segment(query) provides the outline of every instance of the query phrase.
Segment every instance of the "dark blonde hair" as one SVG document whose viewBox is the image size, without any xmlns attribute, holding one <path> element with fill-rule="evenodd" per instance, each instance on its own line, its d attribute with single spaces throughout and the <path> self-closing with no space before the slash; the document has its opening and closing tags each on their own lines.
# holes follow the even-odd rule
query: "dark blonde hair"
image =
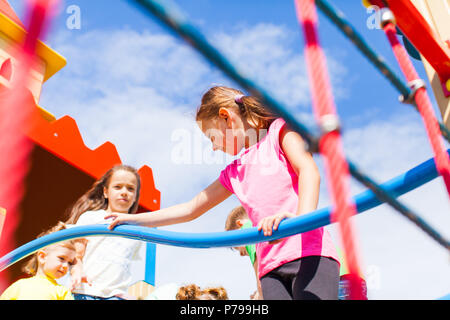
<svg viewBox="0 0 450 320">
<path fill-rule="evenodd" d="M 219 114 L 219 109 L 223 107 L 226 108 L 234 108 L 239 111 L 240 115 L 252 123 L 256 125 L 255 129 L 269 129 L 270 124 L 278 117 L 272 113 L 254 96 L 245 96 L 243 92 L 239 90 L 223 86 L 215 86 L 208 90 L 202 97 L 201 104 L 196 113 L 196 121 L 208 120 L 217 118 Z"/>
<path fill-rule="evenodd" d="M 178 300 L 228 300 L 228 295 L 226 290 L 222 287 L 211 287 L 204 289 L 202 289 L 198 286 L 194 284 L 190 284 L 185 286 L 180 287 L 177 293 L 176 298 Z M 205 299 L 204 295 L 207 295 L 209 299 Z"/>
<path fill-rule="evenodd" d="M 137 180 L 136 193 L 136 197 L 135 201 L 129 209 L 128 213 L 136 213 L 139 205 L 139 201 L 141 184 L 140 177 L 136 169 L 130 166 L 120 164 L 122 165 L 117 165 L 108 170 L 100 179 L 96 181 L 90 189 L 82 196 L 78 199 L 69 211 L 69 217 L 66 223 L 75 225 L 82 213 L 89 211 L 94 211 L 108 208 L 108 199 L 104 197 L 104 188 L 107 188 L 114 173 L 120 170 L 128 171 L 134 174 Z"/>
<path fill-rule="evenodd" d="M 23 272 L 32 276 L 36 275 L 39 265 L 37 257 L 37 252 L 42 251 L 40 250 L 35 253 L 32 256 L 24 265 L 22 268 Z M 69 240 L 62 242 L 57 243 L 47 247 L 42 250 L 45 250 L 52 247 L 60 246 L 76 251 L 75 243 L 79 240 L 75 239 L 73 240 Z M 52 227 L 48 230 L 41 233 L 36 237 L 39 238 L 57 231 L 63 230 L 67 228 L 65 223 L 59 221 L 58 224 Z"/>
<path fill-rule="evenodd" d="M 248 215 L 243 206 L 238 206 L 231 211 L 228 216 L 225 223 L 225 230 L 227 231 L 239 229 L 239 227 L 237 224 L 237 220 L 242 219 L 247 219 Z"/>
<path fill-rule="evenodd" d="M 221 287 L 215 287 L 207 288 L 202 291 L 201 296 L 202 296 L 206 295 L 212 298 L 207 300 L 229 300 L 227 292 L 225 288 L 220 286 Z M 203 300 L 206 300 L 204 297 Z"/>
</svg>

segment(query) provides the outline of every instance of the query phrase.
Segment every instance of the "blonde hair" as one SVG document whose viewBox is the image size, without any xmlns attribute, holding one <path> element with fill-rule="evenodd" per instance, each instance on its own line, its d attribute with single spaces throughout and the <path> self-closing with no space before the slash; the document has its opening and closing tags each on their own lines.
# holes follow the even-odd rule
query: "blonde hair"
<svg viewBox="0 0 450 320">
<path fill-rule="evenodd" d="M 225 223 L 225 230 L 227 231 L 239 229 L 239 227 L 237 224 L 237 220 L 243 219 L 247 219 L 248 215 L 243 206 L 238 206 L 231 211 L 228 216 Z"/>
<path fill-rule="evenodd" d="M 32 255 L 30 259 L 23 265 L 22 271 L 32 276 L 36 275 L 39 265 L 37 256 L 37 252 L 41 251 L 40 249 Z M 75 243 L 80 240 L 73 239 L 75 240 L 69 240 L 62 242 L 57 243 L 47 247 L 42 250 L 48 250 L 57 246 L 64 247 L 76 251 Z M 66 224 L 60 221 L 59 220 L 58 224 L 43 232 L 36 237 L 39 238 L 57 231 L 63 230 L 67 228 Z"/>
<path fill-rule="evenodd" d="M 185 286 L 180 287 L 176 295 L 176 300 L 228 300 L 228 295 L 226 289 L 221 286 L 217 287 L 209 287 L 205 289 L 202 289 L 198 286 L 194 284 L 190 284 Z"/>
<path fill-rule="evenodd" d="M 128 213 L 136 213 L 139 205 L 140 190 L 141 186 L 140 177 L 136 169 L 127 165 L 116 165 L 110 169 L 99 179 L 98 179 L 86 193 L 78 199 L 69 211 L 69 217 L 66 223 L 75 224 L 83 213 L 87 211 L 94 211 L 108 208 L 108 200 L 104 196 L 104 188 L 107 188 L 114 173 L 120 170 L 128 171 L 134 174 L 137 180 L 136 193 L 136 197 L 135 201 L 129 209 Z"/>
<path fill-rule="evenodd" d="M 243 92 L 239 90 L 223 86 L 215 86 L 208 90 L 202 97 L 201 104 L 196 113 L 196 121 L 208 120 L 217 118 L 219 114 L 219 109 L 223 107 L 226 108 L 233 108 L 238 111 L 240 115 L 248 121 L 256 126 L 255 129 L 268 129 L 270 125 L 277 117 L 276 115 L 272 113 L 254 96 L 245 96 Z"/>
</svg>

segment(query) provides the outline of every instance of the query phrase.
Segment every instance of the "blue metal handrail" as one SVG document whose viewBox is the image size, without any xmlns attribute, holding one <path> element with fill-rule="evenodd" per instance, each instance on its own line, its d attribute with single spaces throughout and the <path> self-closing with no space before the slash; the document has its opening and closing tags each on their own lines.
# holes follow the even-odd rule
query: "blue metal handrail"
<svg viewBox="0 0 450 320">
<path fill-rule="evenodd" d="M 128 225 L 121 225 L 110 231 L 107 225 L 95 225 L 79 226 L 59 231 L 36 239 L 12 251 L 0 259 L 0 272 L 6 268 L 42 248 L 55 243 L 71 239 L 93 236 L 115 236 L 173 246 L 196 248 L 229 247 L 239 246 L 259 242 L 273 240 L 308 231 L 331 224 L 331 208 L 327 207 L 304 215 L 284 220 L 280 223 L 279 228 L 270 236 L 265 236 L 255 227 L 243 230 L 203 233 L 189 233 L 169 231 L 159 229 Z M 382 184 L 384 188 L 398 197 L 438 177 L 433 158 L 398 176 Z M 359 214 L 383 203 L 374 194 L 371 190 L 367 190 L 353 197 Z M 444 245 L 450 249 L 450 242 L 438 235 Z"/>
</svg>

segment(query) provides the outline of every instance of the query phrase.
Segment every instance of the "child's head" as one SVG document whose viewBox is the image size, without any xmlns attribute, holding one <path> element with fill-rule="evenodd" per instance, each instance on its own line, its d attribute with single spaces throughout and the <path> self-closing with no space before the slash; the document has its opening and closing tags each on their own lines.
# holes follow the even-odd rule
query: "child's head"
<svg viewBox="0 0 450 320">
<path fill-rule="evenodd" d="M 176 298 L 178 300 L 228 300 L 228 296 L 225 288 L 221 287 L 212 287 L 204 289 L 203 290 L 198 286 L 194 284 L 184 286 L 180 287 L 177 293 Z"/>
<path fill-rule="evenodd" d="M 200 287 L 194 284 L 190 284 L 185 286 L 181 286 L 178 290 L 176 297 L 177 300 L 196 300 L 199 295 L 201 291 Z"/>
<path fill-rule="evenodd" d="M 252 139 L 259 140 L 260 129 L 267 129 L 276 116 L 269 111 L 256 97 L 250 96 L 246 96 L 239 90 L 222 86 L 217 86 L 210 89 L 203 95 L 201 104 L 197 111 L 196 120 L 200 128 L 203 132 L 212 142 L 214 151 L 218 149 L 229 154 L 234 155 L 238 154 L 242 149 L 247 147 Z"/>
<path fill-rule="evenodd" d="M 69 241 L 60 242 L 46 247 L 37 251 L 25 265 L 23 269 L 26 273 L 33 276 L 39 274 L 47 276 L 54 279 L 58 279 L 64 276 L 75 262 L 76 257 L 75 240 L 67 240 Z M 62 222 L 59 222 L 58 224 L 49 230 L 40 234 L 38 238 L 43 236 L 66 228 Z"/>
<path fill-rule="evenodd" d="M 220 286 L 221 287 L 212 287 L 203 289 L 201 294 L 198 299 L 199 300 L 228 300 L 228 295 L 226 290 L 224 287 Z"/>
<path fill-rule="evenodd" d="M 239 206 L 235 208 L 229 213 L 229 214 L 226 220 L 225 226 L 225 230 L 228 231 L 233 230 L 240 229 L 249 218 L 247 213 L 243 207 L 244 206 Z"/>
<path fill-rule="evenodd" d="M 139 205 L 139 200 L 141 184 L 140 177 L 136 169 L 130 166 L 124 165 L 117 165 L 109 170 L 98 180 L 92 186 L 75 204 L 71 209 L 70 216 L 67 222 L 72 224 L 76 223 L 81 214 L 87 211 L 94 210 L 106 210 L 111 212 L 128 213 L 136 213 Z"/>
<path fill-rule="evenodd" d="M 229 214 L 226 220 L 225 226 L 225 230 L 227 231 L 239 229 L 247 222 L 245 221 L 250 221 L 247 213 L 243 207 L 244 206 L 239 206 L 235 208 L 234 208 Z M 244 256 L 248 255 L 245 246 L 241 246 L 239 247 L 234 247 L 232 248 L 236 250 L 241 254 L 239 255 Z"/>
</svg>

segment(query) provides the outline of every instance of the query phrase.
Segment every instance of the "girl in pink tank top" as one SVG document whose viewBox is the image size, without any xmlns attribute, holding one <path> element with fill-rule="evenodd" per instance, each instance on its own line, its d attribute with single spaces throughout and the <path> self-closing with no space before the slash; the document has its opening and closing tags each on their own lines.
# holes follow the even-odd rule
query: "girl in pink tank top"
<svg viewBox="0 0 450 320">
<path fill-rule="evenodd" d="M 196 120 L 201 130 L 211 141 L 213 150 L 219 150 L 234 156 L 240 154 L 239 158 L 227 166 L 221 173 L 218 179 L 191 200 L 187 202 L 154 212 L 137 215 L 123 215 L 115 212 L 109 216 L 115 218 L 109 228 L 125 223 L 155 227 L 193 220 L 226 199 L 232 194 L 236 195 L 247 212 L 252 224 L 267 236 L 272 234 L 282 220 L 311 212 L 317 209 L 321 176 L 311 154 L 305 151 L 304 141 L 299 134 L 288 128 L 283 120 L 270 113 L 255 97 L 245 96 L 241 91 L 226 87 L 213 87 L 204 94 L 201 105 L 197 111 Z M 330 235 L 323 227 L 311 231 L 270 242 L 261 242 L 256 244 L 256 253 L 258 260 L 258 273 L 265 299 L 338 299 L 339 265 L 336 251 Z"/>
</svg>

